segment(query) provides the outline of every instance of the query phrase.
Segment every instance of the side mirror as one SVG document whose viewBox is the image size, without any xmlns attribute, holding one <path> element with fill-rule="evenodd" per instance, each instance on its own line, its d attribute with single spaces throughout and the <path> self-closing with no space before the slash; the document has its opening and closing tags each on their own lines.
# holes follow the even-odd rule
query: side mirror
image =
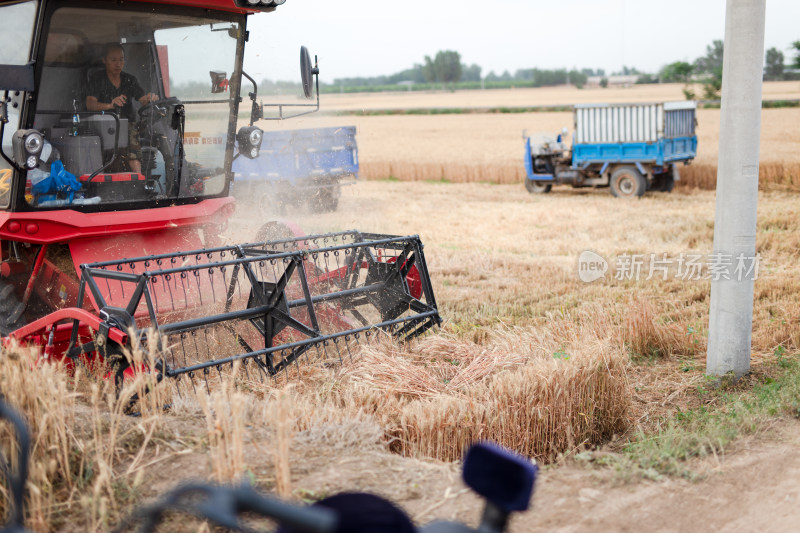
<svg viewBox="0 0 800 533">
<path fill-rule="evenodd" d="M 482 442 L 474 445 L 469 449 L 464 460 L 463 469 L 463 479 L 467 485 L 490 502 L 504 511 L 509 512 L 527 510 L 532 495 L 538 468 L 534 463 L 498 445 L 486 442 Z"/>
<path fill-rule="evenodd" d="M 301 76 L 304 95 L 307 99 L 312 97 L 312 86 L 313 76 L 319 74 L 319 69 L 311 63 L 310 56 L 308 50 L 305 46 L 301 46 L 300 53 L 300 58 Z"/>
<path fill-rule="evenodd" d="M 229 82 L 228 81 L 226 73 L 222 71 L 211 71 L 209 72 L 211 79 L 211 90 L 212 94 L 221 93 L 227 91 Z"/>
<path fill-rule="evenodd" d="M 502 533 L 506 531 L 510 514 L 516 511 L 524 511 L 528 509 L 533 490 L 538 467 L 531 461 L 496 444 L 482 441 L 470 447 L 465 456 L 462 469 L 462 475 L 464 482 L 486 500 L 480 525 L 477 529 L 472 529 L 462 524 L 454 522 L 434 522 L 421 529 L 420 533 Z"/>
<path fill-rule="evenodd" d="M 242 75 L 246 77 L 253 85 L 254 89 L 249 95 L 252 101 L 252 107 L 250 125 L 252 126 L 255 121 L 260 120 L 281 120 L 298 117 L 318 111 L 320 107 L 318 69 L 316 65 L 317 59 L 315 55 L 315 64 L 312 64 L 309 53 L 306 47 L 302 46 L 300 50 L 300 62 L 303 91 L 305 98 L 310 99 L 312 96 L 312 85 L 316 80 L 316 103 L 261 103 L 261 106 L 256 102 L 257 94 L 257 85 L 253 78 L 242 71 Z M 264 108 L 277 108 L 277 116 L 264 117 Z M 295 109 L 298 108 L 314 108 L 309 110 L 294 112 L 288 115 L 283 111 L 287 108 Z M 317 77 L 315 81 L 314 76 Z"/>
</svg>

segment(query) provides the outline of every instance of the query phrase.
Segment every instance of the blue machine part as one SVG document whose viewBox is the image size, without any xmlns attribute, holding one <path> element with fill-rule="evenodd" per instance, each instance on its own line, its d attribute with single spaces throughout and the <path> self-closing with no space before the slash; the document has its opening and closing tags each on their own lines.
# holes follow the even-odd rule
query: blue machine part
<svg viewBox="0 0 800 533">
<path fill-rule="evenodd" d="M 530 138 L 528 136 L 525 143 L 525 166 L 527 179 L 534 181 L 554 181 L 554 176 L 551 174 L 535 174 L 533 168 L 533 162 L 531 150 Z"/>
<path fill-rule="evenodd" d="M 285 181 L 294 186 L 301 185 L 307 180 L 331 179 L 349 176 L 357 177 L 359 169 L 357 146 L 355 138 L 356 130 L 355 126 L 264 132 L 260 153 L 256 160 L 240 156 L 233 161 L 233 169 L 236 181 L 263 182 Z"/>
<path fill-rule="evenodd" d="M 660 165 L 691 160 L 696 156 L 697 144 L 697 136 L 668 138 L 652 142 L 624 143 L 599 143 L 573 144 L 572 159 L 573 168 L 584 167 L 589 164 L 610 162 L 649 163 Z"/>
</svg>

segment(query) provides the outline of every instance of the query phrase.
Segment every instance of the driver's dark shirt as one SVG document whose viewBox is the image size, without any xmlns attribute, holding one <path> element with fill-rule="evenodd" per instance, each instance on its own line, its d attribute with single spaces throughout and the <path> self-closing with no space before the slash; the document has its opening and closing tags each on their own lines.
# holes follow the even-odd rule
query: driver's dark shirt
<svg viewBox="0 0 800 533">
<path fill-rule="evenodd" d="M 120 95 L 124 94 L 127 98 L 126 104 L 121 109 L 120 118 L 127 118 L 132 121 L 136 120 L 133 108 L 132 102 L 141 98 L 145 93 L 134 76 L 123 72 L 120 73 L 121 82 L 119 88 L 116 87 L 111 83 L 105 70 L 96 73 L 90 77 L 87 89 L 87 96 L 92 96 L 96 98 L 98 102 L 106 104 L 111 103 L 113 99 Z"/>
</svg>

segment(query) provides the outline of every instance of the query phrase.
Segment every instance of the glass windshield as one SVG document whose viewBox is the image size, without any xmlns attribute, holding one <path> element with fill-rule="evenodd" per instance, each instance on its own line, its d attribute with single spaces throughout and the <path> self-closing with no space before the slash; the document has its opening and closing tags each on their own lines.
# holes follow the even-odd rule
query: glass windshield
<svg viewBox="0 0 800 533">
<path fill-rule="evenodd" d="M 223 193 L 225 184 L 226 151 L 229 130 L 235 125 L 231 120 L 231 100 L 226 81 L 235 69 L 240 28 L 237 22 L 148 11 L 126 11 L 115 5 L 113 9 L 61 8 L 53 13 L 47 36 L 41 82 L 37 94 L 34 128 L 44 133 L 50 149 L 37 168 L 29 172 L 26 199 L 33 206 L 45 208 L 204 197 Z"/>
<path fill-rule="evenodd" d="M 36 12 L 36 3 L 32 1 L 0 5 L 0 18 L 3 22 L 3 29 L 0 33 L 0 64 L 7 65 L 25 65 L 29 60 L 31 43 Z M 2 138 L 2 149 L 5 154 L 11 154 L 11 139 L 14 132 L 18 129 L 20 117 L 20 107 L 24 96 L 18 92 L 9 94 L 12 100 L 8 108 L 8 116 L 9 122 L 5 125 Z M 11 168 L 5 160 L 0 157 L 0 208 L 5 208 L 9 205 L 12 174 Z"/>
</svg>

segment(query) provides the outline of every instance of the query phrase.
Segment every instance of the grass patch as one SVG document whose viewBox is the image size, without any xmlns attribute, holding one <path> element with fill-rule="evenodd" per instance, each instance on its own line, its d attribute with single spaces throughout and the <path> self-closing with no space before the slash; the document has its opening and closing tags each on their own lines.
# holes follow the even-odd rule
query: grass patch
<svg viewBox="0 0 800 533">
<path fill-rule="evenodd" d="M 555 104 L 553 105 L 525 106 L 470 107 L 447 107 L 413 108 L 358 109 L 327 112 L 323 114 L 338 116 L 386 116 L 405 115 L 418 116 L 443 115 L 505 114 L 572 112 L 574 106 L 567 104 Z M 764 100 L 761 107 L 765 109 L 778 108 L 793 108 L 800 107 L 800 100 Z M 720 101 L 706 101 L 700 103 L 699 107 L 703 109 L 720 109 Z"/>
<path fill-rule="evenodd" d="M 474 114 L 511 114 L 557 112 L 571 112 L 573 108 L 571 105 L 543 105 L 539 106 L 517 106 L 481 107 L 450 107 L 428 108 L 407 108 L 344 110 L 327 113 L 337 116 L 382 116 L 405 115 L 451 115 Z"/>
<path fill-rule="evenodd" d="M 767 372 L 757 377 L 752 376 L 740 385 L 727 384 L 724 379 L 720 385 L 710 380 L 696 391 L 705 401 L 704 406 L 683 411 L 679 411 L 666 421 L 659 431 L 653 434 L 637 433 L 624 449 L 620 462 L 647 477 L 657 477 L 663 475 L 677 475 L 691 479 L 698 475 L 686 461 L 693 458 L 722 455 L 739 436 L 755 434 L 779 417 L 800 417 L 800 359 L 797 353 L 788 357 L 782 346 L 774 351 L 775 360 Z"/>
</svg>

